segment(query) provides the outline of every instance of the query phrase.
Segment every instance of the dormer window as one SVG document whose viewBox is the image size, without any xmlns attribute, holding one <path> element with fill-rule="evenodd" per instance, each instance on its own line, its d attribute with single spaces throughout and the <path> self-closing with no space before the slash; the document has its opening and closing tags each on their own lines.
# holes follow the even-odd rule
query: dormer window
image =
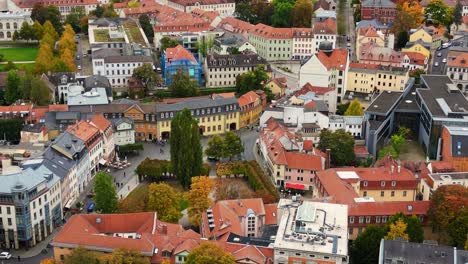
<svg viewBox="0 0 468 264">
<path fill-rule="evenodd" d="M 67 78 L 68 79 L 66 75 L 63 75 L 61 79 L 61 83 L 64 84 L 68 83 L 67 82 Z"/>
<path fill-rule="evenodd" d="M 364 187 L 367 187 L 368 186 L 368 182 L 366 181 L 364 181 L 363 184 Z"/>
<path fill-rule="evenodd" d="M 385 185 L 385 181 L 381 181 L 381 186 L 384 187 Z"/>
<path fill-rule="evenodd" d="M 391 185 L 394 187 L 395 185 L 396 187 L 396 181 L 392 181 Z"/>
</svg>

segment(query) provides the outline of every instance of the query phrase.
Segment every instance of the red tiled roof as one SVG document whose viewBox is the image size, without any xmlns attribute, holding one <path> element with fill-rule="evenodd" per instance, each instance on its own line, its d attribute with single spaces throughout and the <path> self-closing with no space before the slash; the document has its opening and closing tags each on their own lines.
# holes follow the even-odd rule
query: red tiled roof
<svg viewBox="0 0 468 264">
<path fill-rule="evenodd" d="M 100 132 L 97 128 L 85 121 L 80 121 L 75 124 L 71 125 L 67 128 L 67 131 L 84 141 L 87 142 L 94 136 Z"/>
<path fill-rule="evenodd" d="M 357 198 L 358 196 L 353 187 L 349 184 L 340 179 L 336 173 L 336 169 L 327 169 L 329 170 L 319 171 L 316 174 L 319 181 L 325 192 L 325 196 L 330 196 L 332 202 L 346 204 L 350 204 L 354 203 L 354 198 Z"/>
<path fill-rule="evenodd" d="M 304 103 L 304 108 L 315 108 L 316 107 L 316 103 L 313 101 L 311 101 L 309 102 L 305 104 Z"/>
<path fill-rule="evenodd" d="M 254 29 L 254 25 L 249 23 L 233 17 L 225 17 L 227 18 L 223 18 L 219 25 L 219 27 L 230 32 L 239 33 L 247 33 Z"/>
<path fill-rule="evenodd" d="M 380 37 L 380 36 L 377 32 L 377 30 L 371 25 L 367 25 L 369 26 L 359 28 L 358 33 L 358 35 L 368 37 Z"/>
<path fill-rule="evenodd" d="M 214 93 L 210 96 L 213 98 L 230 98 L 235 97 L 235 92 L 227 92 L 225 93 Z"/>
<path fill-rule="evenodd" d="M 223 4 L 234 3 L 234 0 L 171 0 L 169 1 L 180 5 L 181 5 L 185 7 L 187 6 L 202 5 L 216 5 Z"/>
<path fill-rule="evenodd" d="M 77 6 L 92 5 L 96 5 L 100 3 L 96 0 L 13 0 L 13 1 L 18 7 L 23 8 L 31 8 L 36 4 L 41 4 L 45 6 Z"/>
<path fill-rule="evenodd" d="M 426 63 L 427 58 L 422 54 L 417 52 L 401 52 L 404 57 L 405 55 L 410 59 L 410 63 L 413 64 L 424 66 Z"/>
<path fill-rule="evenodd" d="M 274 39 L 292 39 L 293 35 L 293 30 L 290 28 L 275 28 L 261 23 L 256 25 L 255 25 L 253 29 L 249 32 L 252 34 L 259 36 L 263 38 Z"/>
<path fill-rule="evenodd" d="M 455 168 L 453 163 L 448 161 L 434 161 L 430 163 L 432 167 L 432 173 L 436 173 L 451 172 L 455 172 Z"/>
<path fill-rule="evenodd" d="M 256 102 L 254 101 L 260 100 L 260 96 L 254 92 L 253 91 L 249 91 L 238 98 L 238 102 L 240 107 L 242 107 L 250 104 Z"/>
<path fill-rule="evenodd" d="M 64 104 L 50 104 L 52 105 L 48 105 L 49 112 L 55 112 L 68 111 L 68 105 Z"/>
<path fill-rule="evenodd" d="M 349 69 L 379 69 L 380 67 L 380 65 L 374 64 L 370 64 L 354 62 L 351 62 L 349 65 Z"/>
<path fill-rule="evenodd" d="M 321 155 L 315 155 L 297 152 L 285 152 L 288 169 L 289 168 L 300 169 L 308 170 L 312 170 L 316 171 L 323 170 L 324 168 Z M 318 151 L 320 150 L 316 150 L 314 151 Z"/>
<path fill-rule="evenodd" d="M 329 56 L 328 54 L 320 50 L 317 54 L 318 59 L 322 62 L 321 63 L 328 69 L 326 70 L 330 70 L 334 68 L 340 70 L 345 70 L 347 62 L 348 56 L 348 50 L 346 49 L 334 49 Z"/>
<path fill-rule="evenodd" d="M 244 261 L 249 261 L 246 263 L 266 263 L 267 259 L 267 258 L 257 247 L 250 245 L 248 245 L 232 253 L 234 256 L 236 263 L 244 263 Z"/>
<path fill-rule="evenodd" d="M 456 67 L 464 67 L 464 68 L 468 67 L 468 53 L 460 53 L 455 56 L 449 56 L 449 58 L 447 60 L 447 66 Z"/>
<path fill-rule="evenodd" d="M 326 87 L 312 86 L 310 83 L 306 83 L 302 88 L 294 93 L 295 96 L 298 96 L 306 94 L 309 92 L 313 92 L 317 95 L 323 95 L 334 90 L 334 88 L 332 87 Z"/>
<path fill-rule="evenodd" d="M 462 20 L 463 22 L 463 24 L 468 25 L 468 16 L 463 16 Z"/>
<path fill-rule="evenodd" d="M 12 105 L 10 106 L 0 106 L 0 112 L 4 113 L 9 112 L 11 113 L 16 112 L 26 112 L 30 113 L 32 110 L 33 105 Z"/>
<path fill-rule="evenodd" d="M 112 125 L 110 121 L 105 118 L 102 114 L 97 114 L 90 120 L 99 130 L 104 131 L 109 127 Z"/>
<path fill-rule="evenodd" d="M 268 204 L 264 205 L 265 211 L 265 225 L 273 225 L 277 224 L 277 204 L 275 203 L 273 204 Z"/>
<path fill-rule="evenodd" d="M 316 34 L 336 34 L 337 32 L 337 27 L 336 22 L 335 20 L 331 18 L 327 18 L 327 19 L 323 21 L 315 22 L 313 25 L 313 33 Z"/>
<path fill-rule="evenodd" d="M 167 61 L 184 60 L 184 59 L 189 60 L 195 63 L 198 63 L 192 54 L 192 53 L 185 49 L 182 45 L 179 45 L 173 48 L 167 48 L 165 51 L 166 56 L 165 58 Z"/>
<path fill-rule="evenodd" d="M 304 140 L 303 145 L 303 149 L 307 151 L 312 151 L 313 147 L 313 141 L 311 140 Z"/>
<path fill-rule="evenodd" d="M 407 215 L 426 215 L 430 205 L 430 201 L 396 201 L 394 202 L 360 202 L 349 205 L 348 210 L 349 216 L 370 216 L 374 215 L 381 216 L 390 216 L 399 212 L 401 212 Z"/>
</svg>

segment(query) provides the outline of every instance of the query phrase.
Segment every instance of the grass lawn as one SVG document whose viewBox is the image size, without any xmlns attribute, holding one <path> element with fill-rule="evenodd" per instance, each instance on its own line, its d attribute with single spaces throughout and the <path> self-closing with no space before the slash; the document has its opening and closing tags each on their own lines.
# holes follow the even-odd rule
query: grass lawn
<svg viewBox="0 0 468 264">
<path fill-rule="evenodd" d="M 3 54 L 4 58 L 4 61 L 35 61 L 38 52 L 38 48 L 34 47 L 26 47 L 24 48 L 1 48 L 0 50 L 0 54 Z"/>
<path fill-rule="evenodd" d="M 130 42 L 134 42 L 138 43 L 142 45 L 146 45 L 144 38 L 142 35 L 138 26 L 135 22 L 131 21 L 127 21 L 124 25 L 124 28 L 128 38 Z"/>
<path fill-rule="evenodd" d="M 34 69 L 35 63 L 27 63 L 25 64 L 15 64 L 18 69 L 23 70 L 23 69 L 27 71 L 33 71 Z M 6 66 L 6 64 L 0 64 L 0 72 L 4 71 L 4 69 Z"/>
<path fill-rule="evenodd" d="M 180 209 L 181 211 L 187 208 L 188 208 L 189 204 L 189 202 L 184 198 L 183 197 L 180 201 Z"/>
<path fill-rule="evenodd" d="M 143 212 L 147 211 L 148 193 L 149 184 L 144 184 L 136 188 L 124 199 L 119 202 L 118 208 L 118 212 L 121 213 L 128 213 Z"/>
</svg>

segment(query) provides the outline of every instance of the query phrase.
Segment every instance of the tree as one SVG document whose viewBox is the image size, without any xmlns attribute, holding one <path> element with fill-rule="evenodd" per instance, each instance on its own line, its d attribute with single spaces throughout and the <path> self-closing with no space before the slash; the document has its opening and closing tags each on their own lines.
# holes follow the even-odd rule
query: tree
<svg viewBox="0 0 468 264">
<path fill-rule="evenodd" d="M 260 90 L 264 90 L 263 86 L 269 78 L 269 77 L 265 70 L 263 65 L 258 65 L 253 71 L 249 71 L 242 74 L 237 77 L 236 84 L 237 93 L 242 94 L 244 94 L 250 91 Z"/>
<path fill-rule="evenodd" d="M 355 160 L 354 145 L 354 140 L 353 136 L 349 133 L 342 129 L 336 130 L 335 132 L 325 129 L 320 132 L 320 142 L 318 148 L 325 152 L 328 148 L 332 152 L 330 153 L 331 159 L 334 165 L 338 166 L 342 166 L 349 165 Z"/>
<path fill-rule="evenodd" d="M 430 1 L 427 6 L 424 10 L 426 16 L 432 19 L 433 23 L 437 25 L 440 24 L 449 27 L 452 20 L 452 12 L 451 8 L 447 6 L 443 0 L 430 0 Z"/>
<path fill-rule="evenodd" d="M 43 33 L 43 38 L 41 38 L 41 43 L 43 40 L 44 36 L 48 35 L 52 38 L 49 39 L 51 40 L 46 42 L 51 46 L 52 50 L 54 46 L 56 41 L 59 39 L 59 35 L 58 31 L 54 28 L 53 24 L 48 20 L 42 25 L 43 29 L 44 35 Z"/>
<path fill-rule="evenodd" d="M 83 16 L 80 20 L 80 24 L 81 32 L 88 32 L 88 23 L 89 17 L 87 16 Z"/>
<path fill-rule="evenodd" d="M 168 48 L 172 48 L 178 46 L 176 45 L 180 45 L 180 42 L 177 40 L 173 38 L 167 37 L 163 37 L 160 41 L 161 45 L 160 48 L 161 52 L 166 50 Z"/>
<path fill-rule="evenodd" d="M 44 105 L 48 105 L 50 102 L 51 97 L 49 88 L 45 82 L 41 79 L 37 77 L 33 77 L 31 83 L 31 87 L 33 87 L 34 88 L 30 90 L 30 98 L 33 103 L 36 104 L 40 106 Z"/>
<path fill-rule="evenodd" d="M 467 228 L 468 222 L 465 221 L 463 227 L 452 223 L 462 221 L 466 219 L 468 199 L 468 188 L 460 185 L 442 185 L 432 195 L 430 207 L 428 213 L 429 219 L 433 228 L 444 238 L 448 238 L 453 244 L 459 246 L 460 244 L 460 237 L 454 233 L 458 230 L 466 230 Z"/>
<path fill-rule="evenodd" d="M 201 219 L 202 214 L 211 206 L 213 202 L 210 198 L 209 195 L 211 191 L 214 186 L 214 182 L 209 177 L 205 176 L 199 176 L 197 177 L 193 177 L 190 190 L 187 195 L 187 198 L 189 202 L 188 212 L 190 223 L 195 226 L 199 226 Z"/>
<path fill-rule="evenodd" d="M 292 26 L 295 27 L 311 27 L 311 25 L 313 10 L 312 1 L 306 0 L 297 0 L 295 3 L 290 16 L 292 19 Z"/>
<path fill-rule="evenodd" d="M 54 66 L 52 62 L 54 61 L 53 52 L 50 46 L 46 44 L 41 44 L 36 60 L 34 71 L 36 74 L 40 74 L 45 73 L 52 70 L 53 66 Z"/>
<path fill-rule="evenodd" d="M 352 263 L 371 264 L 378 263 L 379 257 L 379 251 L 381 239 L 383 239 L 386 234 L 386 231 L 383 227 L 370 225 L 366 228 L 354 241 L 351 246 L 350 251 L 350 259 Z"/>
<path fill-rule="evenodd" d="M 61 52 L 59 60 L 64 63 L 69 70 L 70 71 L 76 71 L 76 67 L 74 57 L 72 50 L 68 49 L 66 49 L 62 52 Z"/>
<path fill-rule="evenodd" d="M 241 138 L 236 134 L 230 131 L 225 134 L 224 141 L 224 149 L 223 153 L 225 157 L 229 157 L 229 160 L 232 160 L 233 157 L 239 155 L 244 152 L 244 147 L 242 143 Z"/>
<path fill-rule="evenodd" d="M 274 0 L 273 3 L 273 14 L 271 18 L 273 28 L 274 27 L 290 27 L 291 23 L 291 18 L 290 16 L 294 6 L 294 1 L 290 0 Z"/>
<path fill-rule="evenodd" d="M 150 43 L 153 43 L 154 35 L 154 31 L 149 18 L 148 15 L 144 14 L 141 14 L 139 18 L 139 22 L 141 26 L 143 31 L 148 39 Z"/>
<path fill-rule="evenodd" d="M 9 141 L 19 141 L 21 138 L 21 133 L 20 133 L 23 128 L 23 120 L 19 119 L 0 119 L 0 137 L 1 139 L 5 139 Z"/>
<path fill-rule="evenodd" d="M 96 210 L 102 213 L 111 213 L 115 211 L 117 207 L 118 201 L 117 195 L 113 181 L 113 176 L 105 172 L 98 172 L 95 177 L 95 181 L 94 188 L 95 195 L 94 200 L 96 204 Z"/>
<path fill-rule="evenodd" d="M 35 39 L 34 28 L 25 21 L 26 22 L 23 22 L 19 32 L 19 38 L 23 40 L 29 41 L 33 39 Z"/>
<path fill-rule="evenodd" d="M 407 136 L 409 135 L 410 131 L 408 128 L 401 126 L 398 131 L 391 136 L 390 141 L 390 146 L 387 146 L 381 149 L 378 154 L 378 159 L 380 159 L 384 157 L 389 153 L 391 154 L 393 158 L 398 158 L 399 155 L 401 151 L 401 147 L 405 144 Z"/>
<path fill-rule="evenodd" d="M 105 17 L 109 18 L 114 17 L 118 17 L 117 13 L 116 13 L 112 4 L 108 5 L 97 5 L 96 9 L 90 12 L 90 15 L 92 15 L 98 18 Z"/>
<path fill-rule="evenodd" d="M 51 64 L 52 68 L 51 71 L 54 72 L 70 72 L 71 70 L 65 62 L 58 58 L 54 58 L 53 62 Z"/>
<path fill-rule="evenodd" d="M 197 81 L 192 79 L 188 73 L 188 72 L 181 69 L 178 69 L 176 73 L 170 78 L 172 78 L 172 82 L 169 86 L 169 90 L 171 91 L 171 95 L 174 97 L 188 97 L 195 96 L 199 93 L 199 89 Z"/>
<path fill-rule="evenodd" d="M 220 158 L 225 156 L 224 153 L 224 140 L 219 135 L 214 135 L 208 142 L 207 144 L 207 148 L 205 150 L 205 154 L 209 157 L 213 157 L 217 159 L 221 159 Z"/>
<path fill-rule="evenodd" d="M 235 259 L 233 255 L 225 251 L 223 248 L 216 244 L 211 242 L 204 242 L 199 245 L 193 249 L 187 257 L 186 264 L 235 264 Z"/>
<path fill-rule="evenodd" d="M 174 188 L 169 185 L 165 183 L 153 183 L 149 185 L 149 196 L 148 209 L 157 212 L 158 219 L 165 222 L 177 223 L 182 216 L 180 209 L 180 199 L 177 193 Z"/>
<path fill-rule="evenodd" d="M 65 23 L 71 25 L 72 29 L 73 27 L 74 32 L 83 32 L 82 29 L 80 20 L 85 16 L 84 10 L 81 8 L 72 8 L 71 12 L 66 16 Z"/>
<path fill-rule="evenodd" d="M 34 4 L 34 5 L 30 16 L 33 21 L 38 21 L 40 24 L 44 24 L 48 17 L 48 12 L 46 7 L 45 7 L 40 3 L 39 3 Z"/>
<path fill-rule="evenodd" d="M 67 24 L 58 44 L 59 46 L 59 50 L 60 54 L 62 54 L 67 50 L 68 50 L 72 53 L 72 57 L 76 52 L 77 50 L 77 46 L 75 40 L 75 32 L 74 32 L 72 27 L 68 24 Z"/>
<path fill-rule="evenodd" d="M 145 90 L 145 95 L 148 90 L 149 90 L 162 83 L 160 76 L 155 73 L 153 69 L 151 64 L 147 63 L 144 63 L 143 65 L 135 69 L 132 76 L 140 81 L 143 85 Z"/>
<path fill-rule="evenodd" d="M 141 255 L 140 252 L 133 250 L 122 248 L 115 250 L 110 254 L 105 254 L 99 257 L 99 263 L 114 264 L 150 264 L 150 262 L 149 258 Z"/>
<path fill-rule="evenodd" d="M 173 172 L 178 178 L 184 188 L 186 188 L 190 185 L 191 177 L 200 175 L 200 173 L 202 162 L 201 157 L 202 151 L 201 147 L 199 130 L 197 122 L 191 115 L 191 113 L 188 109 L 184 109 L 175 116 L 171 123 L 171 134 L 170 141 L 171 163 Z"/>
<path fill-rule="evenodd" d="M 243 0 L 241 1 L 236 2 L 235 11 L 235 15 L 238 19 L 249 22 L 249 23 L 256 24 L 258 20 L 254 10 L 251 1 Z"/>
<path fill-rule="evenodd" d="M 417 69 L 409 71 L 409 76 L 415 78 L 415 81 L 418 85 L 420 82 L 420 76 L 427 73 L 426 72 L 426 71 L 422 69 Z"/>
<path fill-rule="evenodd" d="M 407 42 L 409 41 L 409 35 L 408 31 L 402 31 L 398 33 L 397 38 L 397 44 L 396 42 L 397 47 L 395 48 L 400 49 L 401 49 L 405 47 Z"/>
<path fill-rule="evenodd" d="M 346 116 L 363 116 L 364 114 L 364 112 L 360 103 L 357 99 L 354 99 L 350 104 L 349 106 L 344 114 Z"/>
<path fill-rule="evenodd" d="M 63 262 L 65 264 L 73 264 L 92 263 L 97 263 L 98 259 L 98 258 L 95 252 L 89 251 L 82 247 L 78 247 L 78 248 L 73 249 L 70 255 L 66 256 Z"/>
<path fill-rule="evenodd" d="M 459 215 L 456 215 L 454 219 L 449 223 L 447 228 L 450 244 L 460 249 L 463 249 L 467 240 L 468 230 L 468 209 L 464 208 Z"/>
<path fill-rule="evenodd" d="M 12 61 L 8 61 L 6 65 L 3 69 L 3 71 L 8 71 L 15 70 L 17 69 L 16 64 L 15 65 Z"/>
<path fill-rule="evenodd" d="M 345 103 L 347 104 L 339 104 L 337 107 L 336 114 L 339 115 L 344 115 L 346 111 L 350 104 L 350 102 Z"/>
<path fill-rule="evenodd" d="M 61 22 L 61 14 L 57 6 L 56 6 L 51 5 L 47 6 L 47 16 L 46 20 L 50 22 L 53 26 L 55 30 L 59 35 L 61 34 L 63 30 L 63 26 Z"/>
<path fill-rule="evenodd" d="M 34 39 L 38 41 L 40 41 L 42 38 L 44 34 L 44 30 L 42 25 L 36 20 L 32 26 L 34 34 Z"/>
<path fill-rule="evenodd" d="M 463 7 L 460 1 L 461 0 L 457 0 L 457 2 L 454 8 L 453 13 L 453 21 L 457 27 L 458 30 L 458 26 L 461 25 L 463 16 L 462 15 L 463 11 Z"/>
<path fill-rule="evenodd" d="M 56 264 L 55 260 L 52 258 L 45 258 L 47 259 L 43 259 L 40 263 L 41 264 Z"/>
<path fill-rule="evenodd" d="M 213 38 L 209 36 L 206 36 L 202 37 L 202 40 L 197 42 L 196 45 L 197 48 L 202 57 L 206 57 L 208 53 L 210 53 L 211 50 L 213 46 Z"/>
<path fill-rule="evenodd" d="M 422 227 L 421 223 L 418 217 L 413 215 L 414 216 L 407 216 L 401 212 L 399 212 L 389 218 L 385 226 L 387 233 L 390 232 L 391 227 L 390 229 L 391 224 L 396 224 L 398 220 L 400 220 L 406 225 L 406 229 L 405 233 L 409 236 L 408 237 L 407 239 L 411 242 L 415 242 L 419 243 L 423 242 L 424 238 L 424 231 Z"/>
<path fill-rule="evenodd" d="M 389 227 L 389 230 L 386 236 L 385 237 L 386 240 L 393 240 L 399 237 L 404 239 L 409 240 L 409 237 L 407 233 L 406 232 L 407 225 L 405 224 L 401 218 L 394 223 L 391 223 Z"/>
<path fill-rule="evenodd" d="M 21 99 L 20 86 L 21 81 L 19 76 L 17 72 L 14 70 L 10 70 L 8 73 L 6 82 L 5 86 L 5 100 L 7 104 L 12 104 L 16 102 L 17 100 Z"/>
</svg>

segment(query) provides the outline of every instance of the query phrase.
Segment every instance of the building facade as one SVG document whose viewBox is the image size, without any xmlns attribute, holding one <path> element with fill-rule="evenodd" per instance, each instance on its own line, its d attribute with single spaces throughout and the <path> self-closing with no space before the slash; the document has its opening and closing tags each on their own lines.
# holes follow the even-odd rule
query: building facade
<svg viewBox="0 0 468 264">
<path fill-rule="evenodd" d="M 188 51 L 183 47 L 183 46 L 179 45 L 173 48 L 168 48 L 163 52 L 161 60 L 161 64 L 163 71 L 164 81 L 167 86 L 171 84 L 173 80 L 173 76 L 179 71 L 183 71 L 187 73 L 193 80 L 197 81 L 198 85 L 201 86 L 203 82 L 202 77 L 202 68 L 199 63 L 192 54 Z"/>
<path fill-rule="evenodd" d="M 407 69 L 399 67 L 388 67 L 377 65 L 358 63 L 350 63 L 348 72 L 347 92 L 351 92 L 367 94 L 378 93 L 385 91 L 403 91 L 409 78 L 409 73 Z"/>
<path fill-rule="evenodd" d="M 22 25 L 25 22 L 31 25 L 33 22 L 30 17 L 31 14 L 20 11 L 9 11 L 5 12 L 0 12 L 0 41 L 12 41 L 13 35 L 15 31 L 19 32 Z"/>
<path fill-rule="evenodd" d="M 238 101 L 240 109 L 240 128 L 243 128 L 247 126 L 252 125 L 258 122 L 263 108 L 262 105 L 260 96 L 253 92 L 254 91 L 250 91 L 245 94 L 239 97 Z"/>
<path fill-rule="evenodd" d="M 131 118 L 118 118 L 116 119 L 111 119 L 111 121 L 113 126 L 114 136 L 114 141 L 117 146 L 120 146 L 128 144 L 134 144 L 135 142 L 135 135 L 134 124 Z"/>
<path fill-rule="evenodd" d="M 395 19 L 396 13 L 396 4 L 388 0 L 366 0 L 361 3 L 361 20 L 371 20 L 375 19 L 379 21 L 384 24 L 390 24 Z"/>
</svg>

